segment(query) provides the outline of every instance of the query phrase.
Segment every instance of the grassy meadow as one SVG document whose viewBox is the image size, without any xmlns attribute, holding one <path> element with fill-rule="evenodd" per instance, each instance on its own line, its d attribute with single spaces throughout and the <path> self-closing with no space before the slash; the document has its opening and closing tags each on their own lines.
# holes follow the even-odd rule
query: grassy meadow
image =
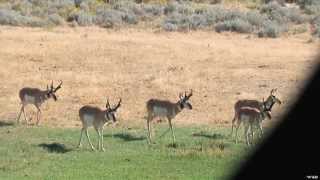
<svg viewBox="0 0 320 180">
<path fill-rule="evenodd" d="M 175 127 L 177 143 L 174 147 L 171 143 L 171 132 L 165 133 L 168 125 L 164 124 L 158 125 L 156 129 L 156 143 L 151 145 L 147 145 L 146 133 L 146 129 L 127 129 L 106 127 L 104 133 L 104 138 L 105 152 L 96 151 L 92 152 L 85 136 L 81 150 L 77 146 L 80 133 L 79 129 L 73 128 L 63 129 L 59 128 L 39 127 L 20 125 L 2 122 L 0 128 L 0 179 L 115 179 L 226 179 L 244 156 L 249 149 L 243 143 L 235 144 L 229 136 L 230 128 L 179 127 Z M 89 132 L 93 144 L 97 146 L 97 135 L 92 128 Z"/>
</svg>

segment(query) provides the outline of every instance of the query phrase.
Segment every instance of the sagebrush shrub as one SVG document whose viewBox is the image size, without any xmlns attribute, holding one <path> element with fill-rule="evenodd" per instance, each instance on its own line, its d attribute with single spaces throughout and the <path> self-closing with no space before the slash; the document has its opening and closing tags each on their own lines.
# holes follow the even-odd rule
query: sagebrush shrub
<svg viewBox="0 0 320 180">
<path fill-rule="evenodd" d="M 162 24 L 162 28 L 167 31 L 177 31 L 178 29 L 177 25 L 175 24 L 173 24 L 169 22 L 165 22 Z"/>
<path fill-rule="evenodd" d="M 266 15 L 262 14 L 261 15 L 258 11 L 254 10 L 255 11 L 250 11 L 246 13 L 246 18 L 249 23 L 255 26 L 260 27 L 264 24 L 262 23 L 268 19 L 268 17 Z"/>
<path fill-rule="evenodd" d="M 108 9 L 104 8 L 102 9 L 98 9 L 96 13 L 97 14 L 96 17 L 97 24 L 103 27 L 109 28 L 120 25 L 122 23 L 122 19 L 123 13 L 119 11 L 117 11 L 113 9 Z"/>
<path fill-rule="evenodd" d="M 21 15 L 20 12 L 19 12 L 12 10 L 0 9 L 0 24 L 5 25 L 21 26 L 25 26 L 40 27 L 46 25 L 46 22 L 43 20 L 39 18 L 35 17 L 29 17 Z"/>
<path fill-rule="evenodd" d="M 208 24 L 205 17 L 202 15 L 198 14 L 194 14 L 190 16 L 189 19 L 189 27 L 194 30 L 206 27 L 207 25 L 208 27 Z"/>
<path fill-rule="evenodd" d="M 249 33 L 253 31 L 253 27 L 252 26 L 249 22 L 239 18 L 234 19 L 230 20 L 229 20 L 217 23 L 214 27 L 216 32 L 230 31 L 234 32 L 245 33 Z"/>
<path fill-rule="evenodd" d="M 297 4 L 300 5 L 301 8 L 304 8 L 308 6 L 320 6 L 320 1 L 318 0 L 297 0 Z"/>
<path fill-rule="evenodd" d="M 319 15 L 320 13 L 320 5 L 308 5 L 304 7 L 304 10 L 306 14 L 313 15 Z"/>
<path fill-rule="evenodd" d="M 286 29 L 285 27 L 280 25 L 278 22 L 274 21 L 271 21 L 269 20 L 264 22 L 263 26 L 258 33 L 258 36 L 261 37 L 268 37 L 275 38 L 279 37 L 281 33 L 286 31 Z"/>
<path fill-rule="evenodd" d="M 55 25 L 60 25 L 64 24 L 65 21 L 64 20 L 60 15 L 56 14 L 50 14 L 48 17 L 49 23 Z"/>
<path fill-rule="evenodd" d="M 90 13 L 80 10 L 82 11 L 79 11 L 76 15 L 74 19 L 77 23 L 78 25 L 83 26 L 90 26 L 96 23 L 96 16 L 90 14 Z"/>
<path fill-rule="evenodd" d="M 226 31 L 230 31 L 242 33 L 257 33 L 261 37 L 278 37 L 284 32 L 288 31 L 288 27 L 294 24 L 300 24 L 308 22 L 310 18 L 320 14 L 320 0 L 298 0 L 298 4 L 304 9 L 286 7 L 282 5 L 283 0 L 268 0 L 256 10 L 244 11 L 237 9 L 228 9 L 221 5 L 203 4 L 198 4 L 193 1 L 170 1 L 165 5 L 154 3 L 145 3 L 146 1 L 139 3 L 133 0 L 123 0 L 113 1 L 109 4 L 106 4 L 101 0 L 10 0 L 10 3 L 0 3 L 0 24 L 20 26 L 35 26 L 58 25 L 64 24 L 66 20 L 72 25 L 88 26 L 95 25 L 109 28 L 126 24 L 136 24 L 140 21 L 153 21 L 156 25 L 160 25 L 164 30 L 169 31 L 208 29 L 213 29 L 218 32 Z M 304 15 L 303 12 L 305 12 L 313 15 Z M 315 25 L 318 30 L 320 25 Z M 204 0 L 207 4 L 210 0 Z"/>
</svg>

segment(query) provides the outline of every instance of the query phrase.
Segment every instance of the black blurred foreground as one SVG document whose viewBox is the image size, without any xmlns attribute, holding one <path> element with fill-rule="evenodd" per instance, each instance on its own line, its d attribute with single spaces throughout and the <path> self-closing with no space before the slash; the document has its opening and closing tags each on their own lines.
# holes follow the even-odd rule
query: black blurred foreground
<svg viewBox="0 0 320 180">
<path fill-rule="evenodd" d="M 318 124 L 320 112 L 319 96 L 320 92 L 320 67 L 318 67 L 302 92 L 296 103 L 274 131 L 249 159 L 245 162 L 243 164 L 239 170 L 231 179 L 270 179 L 320 179 L 320 150 L 319 131 L 320 127 Z M 318 56 L 318 61 L 320 60 L 320 56 Z"/>
</svg>

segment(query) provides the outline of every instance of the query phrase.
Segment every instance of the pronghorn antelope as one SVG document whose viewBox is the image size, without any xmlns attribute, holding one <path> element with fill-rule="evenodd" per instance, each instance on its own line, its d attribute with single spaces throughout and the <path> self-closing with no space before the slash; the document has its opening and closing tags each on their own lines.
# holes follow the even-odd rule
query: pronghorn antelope
<svg viewBox="0 0 320 180">
<path fill-rule="evenodd" d="M 191 89 L 189 94 L 187 95 L 186 91 L 183 97 L 181 93 L 180 92 L 178 102 L 174 103 L 166 100 L 152 99 L 148 100 L 146 104 L 147 112 L 148 113 L 147 120 L 148 135 L 148 139 L 149 145 L 151 142 L 151 122 L 155 117 L 162 118 L 167 118 L 172 135 L 173 141 L 174 144 L 175 142 L 175 137 L 172 125 L 172 119 L 185 108 L 192 110 L 192 106 L 188 101 L 189 99 L 192 95 L 192 89 Z"/>
<path fill-rule="evenodd" d="M 121 105 L 121 99 L 120 97 L 118 104 L 111 108 L 108 99 L 107 101 L 105 110 L 100 109 L 99 107 L 95 107 L 87 105 L 80 108 L 79 112 L 79 116 L 82 123 L 82 126 L 80 138 L 78 146 L 79 148 L 83 145 L 81 144 L 82 140 L 82 136 L 84 131 L 85 131 L 87 138 L 92 150 L 96 150 L 95 149 L 92 144 L 88 134 L 88 127 L 93 126 L 96 131 L 97 131 L 98 137 L 98 143 L 97 147 L 99 151 L 100 150 L 105 151 L 103 144 L 103 128 L 106 123 L 115 123 L 117 120 L 115 116 L 115 114 L 117 110 Z"/>
<path fill-rule="evenodd" d="M 17 123 L 19 123 L 20 118 L 22 111 L 23 113 L 26 121 L 28 124 L 24 107 L 29 104 L 33 104 L 37 109 L 37 120 L 36 124 L 39 125 L 40 119 L 40 115 L 41 111 L 40 108 L 41 106 L 44 102 L 52 97 L 56 102 L 57 98 L 55 94 L 61 87 L 62 83 L 61 79 L 60 82 L 60 83 L 55 89 L 53 86 L 53 80 L 50 87 L 50 90 L 47 84 L 47 90 L 41 90 L 37 88 L 33 88 L 27 87 L 22 88 L 19 92 L 19 96 L 22 104 L 21 109 L 17 118 Z"/>
<path fill-rule="evenodd" d="M 270 119 L 271 119 L 271 116 L 270 111 L 260 111 L 259 109 L 250 107 L 243 107 L 239 109 L 238 119 L 236 127 L 236 143 L 238 143 L 238 130 L 242 122 L 244 125 L 244 134 L 247 146 L 248 145 L 250 145 L 252 143 L 253 137 L 253 127 L 258 127 L 258 128 L 260 132 L 260 138 L 261 138 L 263 134 L 262 125 L 262 119 L 263 121 L 266 117 Z M 249 141 L 249 133 L 251 130 L 251 143 Z"/>
<path fill-rule="evenodd" d="M 234 117 L 232 120 L 232 124 L 231 137 L 232 135 L 235 122 L 239 119 L 239 112 L 240 108 L 245 107 L 250 107 L 258 109 L 260 111 L 270 111 L 271 113 L 272 108 L 275 103 L 281 104 L 281 101 L 273 94 L 278 90 L 276 89 L 272 89 L 269 96 L 266 101 L 260 102 L 262 101 L 254 100 L 249 100 L 245 99 L 243 100 L 239 100 L 235 103 L 234 108 Z"/>
</svg>

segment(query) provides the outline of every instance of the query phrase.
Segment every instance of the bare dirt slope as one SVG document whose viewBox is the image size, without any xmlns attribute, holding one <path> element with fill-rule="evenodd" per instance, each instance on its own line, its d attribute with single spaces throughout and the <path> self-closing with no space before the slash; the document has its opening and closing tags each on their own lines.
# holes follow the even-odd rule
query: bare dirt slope
<svg viewBox="0 0 320 180">
<path fill-rule="evenodd" d="M 219 34 L 212 32 L 169 33 L 165 32 L 153 32 L 149 30 L 128 29 L 122 30 L 107 30 L 93 27 L 89 28 L 63 28 L 51 29 L 21 28 L 0 26 L 0 78 L 1 82 L 0 93 L 0 119 L 14 121 L 20 107 L 19 103 L 18 90 L 25 86 L 44 88 L 52 79 L 57 84 L 60 79 L 64 82 L 62 89 L 58 93 L 58 102 L 51 100 L 42 107 L 42 124 L 51 126 L 68 127 L 79 126 L 78 109 L 83 105 L 90 104 L 104 107 L 107 96 L 115 104 L 119 96 L 123 98 L 123 103 L 118 116 L 124 123 L 144 126 L 145 102 L 150 98 L 158 98 L 176 101 L 178 97 L 178 93 L 191 88 L 195 91 L 191 101 L 194 107 L 193 111 L 184 111 L 175 118 L 175 124 L 191 124 L 228 125 L 233 115 L 233 105 L 236 100 L 243 98 L 266 98 L 272 88 L 278 88 L 278 97 L 285 103 L 281 106 L 275 106 L 274 117 L 279 117 L 280 112 L 285 112 L 294 95 L 303 87 L 303 83 L 317 62 L 313 60 L 318 47 L 318 43 L 307 43 L 309 36 L 305 34 L 293 37 L 285 37 L 277 39 L 262 39 L 231 33 Z M 28 113 L 35 120 L 35 108 L 29 106 Z"/>
</svg>

